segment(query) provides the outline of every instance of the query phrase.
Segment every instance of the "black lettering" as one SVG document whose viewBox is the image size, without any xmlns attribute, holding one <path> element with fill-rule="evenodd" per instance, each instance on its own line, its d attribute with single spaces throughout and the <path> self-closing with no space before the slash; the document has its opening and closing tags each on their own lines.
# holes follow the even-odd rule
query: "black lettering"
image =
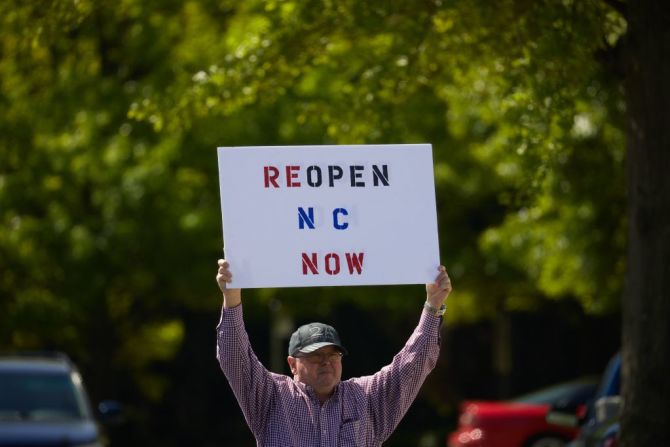
<svg viewBox="0 0 670 447">
<path fill-rule="evenodd" d="M 342 168 L 336 165 L 330 165 L 328 166 L 329 178 L 329 186 L 332 187 L 334 186 L 334 180 L 338 180 L 342 178 L 343 176 L 343 172 Z"/>
<path fill-rule="evenodd" d="M 377 165 L 372 165 L 373 175 L 373 182 L 374 186 L 379 186 L 379 181 L 381 181 L 384 186 L 389 186 L 388 172 L 387 165 L 382 165 L 382 172 Z"/>
<path fill-rule="evenodd" d="M 312 187 L 317 187 L 321 186 L 322 182 L 322 174 L 321 169 L 317 166 L 314 165 L 307 168 L 307 183 Z M 313 179 L 313 173 L 316 173 L 316 180 Z"/>
<path fill-rule="evenodd" d="M 356 181 L 357 179 L 361 179 L 362 177 L 362 172 L 358 171 L 363 171 L 364 167 L 359 165 L 351 165 L 350 168 L 351 182 L 351 186 L 354 187 L 364 187 L 365 183 L 362 181 Z"/>
</svg>

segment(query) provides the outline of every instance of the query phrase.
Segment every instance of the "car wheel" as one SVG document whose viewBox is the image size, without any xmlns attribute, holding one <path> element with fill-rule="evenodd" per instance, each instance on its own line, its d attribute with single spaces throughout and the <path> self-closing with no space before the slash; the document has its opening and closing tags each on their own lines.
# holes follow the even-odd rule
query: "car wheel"
<svg viewBox="0 0 670 447">
<path fill-rule="evenodd" d="M 536 438 L 527 444 L 527 447 L 565 447 L 566 441 L 559 437 L 549 436 L 545 436 L 540 438 Z"/>
</svg>

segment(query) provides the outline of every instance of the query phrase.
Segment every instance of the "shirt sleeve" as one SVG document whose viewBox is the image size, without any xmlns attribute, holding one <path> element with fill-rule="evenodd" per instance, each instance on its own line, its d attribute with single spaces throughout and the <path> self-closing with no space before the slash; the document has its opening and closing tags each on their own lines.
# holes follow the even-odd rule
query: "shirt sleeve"
<svg viewBox="0 0 670 447">
<path fill-rule="evenodd" d="M 217 358 L 220 366 L 229 383 L 249 426 L 254 434 L 260 433 L 266 425 L 269 410 L 274 399 L 276 389 L 272 377 L 272 373 L 267 370 L 258 359 L 253 351 L 244 326 L 242 304 L 232 308 L 222 309 L 221 319 L 217 328 Z"/>
<path fill-rule="evenodd" d="M 368 409 L 374 421 L 375 436 L 380 443 L 385 441 L 393 432 L 400 421 L 410 407 L 426 377 L 435 366 L 439 355 L 440 341 L 439 334 L 442 318 L 423 311 L 419 323 L 401 351 L 393 358 L 392 362 L 373 375 L 352 379 L 365 390 Z"/>
</svg>

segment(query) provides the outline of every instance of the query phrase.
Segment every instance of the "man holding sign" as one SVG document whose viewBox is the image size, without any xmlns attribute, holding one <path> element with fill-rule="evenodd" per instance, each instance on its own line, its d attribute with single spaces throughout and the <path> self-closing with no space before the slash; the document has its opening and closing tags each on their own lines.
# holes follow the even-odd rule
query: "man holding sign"
<svg viewBox="0 0 670 447">
<path fill-rule="evenodd" d="M 445 269 L 439 262 L 431 145 L 327 146 L 218 148 L 220 186 L 226 260 L 219 260 L 217 282 L 223 294 L 223 309 L 217 332 L 217 357 L 259 446 L 293 447 L 304 446 L 378 446 L 390 436 L 410 406 L 429 372 L 434 368 L 439 352 L 439 330 L 451 284 Z M 258 361 L 249 342 L 242 317 L 241 288 L 333 286 L 384 284 L 421 284 L 426 282 L 426 299 L 418 326 L 392 362 L 374 375 L 342 380 L 342 357 L 346 352 L 335 329 L 320 322 L 302 326 L 291 336 L 287 359 L 293 378 L 270 372 Z M 397 253 L 402 253 L 403 263 L 397 262 Z"/>
<path fill-rule="evenodd" d="M 341 381 L 342 357 L 346 352 L 335 329 L 321 323 L 313 323 L 300 327 L 291 337 L 287 360 L 294 378 L 268 371 L 260 362 L 253 351 L 244 327 L 240 288 L 227 288 L 233 279 L 228 261 L 219 260 L 216 280 L 223 294 L 223 305 L 221 319 L 217 329 L 217 357 L 221 368 L 226 376 L 259 446 L 270 447 L 329 446 L 379 446 L 391 435 L 415 398 L 425 378 L 435 365 L 439 354 L 440 328 L 446 300 L 452 289 L 450 280 L 444 267 L 440 266 L 434 282 L 426 285 L 426 299 L 418 325 L 403 348 L 393 359 L 391 363 L 373 375 Z"/>
</svg>

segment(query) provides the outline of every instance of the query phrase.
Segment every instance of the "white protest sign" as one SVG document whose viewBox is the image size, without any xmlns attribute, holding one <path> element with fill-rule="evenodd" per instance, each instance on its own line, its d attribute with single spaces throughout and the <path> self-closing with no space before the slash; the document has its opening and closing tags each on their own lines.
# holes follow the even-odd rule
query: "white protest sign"
<svg viewBox="0 0 670 447">
<path fill-rule="evenodd" d="M 225 256 L 230 261 L 233 280 L 230 286 L 242 288 L 432 283 L 438 273 L 439 253 L 432 155 L 432 147 L 427 144 L 394 145 L 247 147 L 218 147 L 218 159 Z"/>
</svg>

